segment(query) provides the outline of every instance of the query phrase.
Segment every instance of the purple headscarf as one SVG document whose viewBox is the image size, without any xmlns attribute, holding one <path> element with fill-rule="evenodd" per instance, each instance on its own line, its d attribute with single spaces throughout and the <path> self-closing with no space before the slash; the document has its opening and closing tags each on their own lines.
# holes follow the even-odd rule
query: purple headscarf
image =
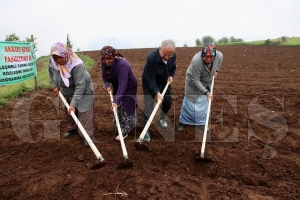
<svg viewBox="0 0 300 200">
<path fill-rule="evenodd" d="M 69 82 L 68 78 L 70 78 L 71 77 L 70 72 L 74 67 L 78 65 L 83 63 L 83 61 L 73 52 L 71 48 L 70 48 L 66 45 L 60 42 L 57 42 L 51 47 L 51 51 L 50 56 L 51 54 L 51 60 L 54 66 L 57 70 L 60 70 L 60 74 L 66 86 L 69 87 Z M 63 57 L 67 60 L 66 61 L 65 65 L 61 66 L 57 63 L 56 63 L 52 57 L 52 55 L 56 55 L 62 57 Z"/>
</svg>

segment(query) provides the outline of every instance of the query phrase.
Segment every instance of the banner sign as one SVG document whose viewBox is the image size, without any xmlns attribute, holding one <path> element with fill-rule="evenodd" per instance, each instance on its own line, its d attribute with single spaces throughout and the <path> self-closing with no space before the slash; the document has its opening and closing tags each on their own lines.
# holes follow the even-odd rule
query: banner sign
<svg viewBox="0 0 300 200">
<path fill-rule="evenodd" d="M 4 42 L 0 41 L 0 85 L 6 85 L 13 84 L 27 80 L 32 78 L 36 76 L 37 72 L 36 65 L 36 60 L 33 43 L 27 42 Z"/>
</svg>

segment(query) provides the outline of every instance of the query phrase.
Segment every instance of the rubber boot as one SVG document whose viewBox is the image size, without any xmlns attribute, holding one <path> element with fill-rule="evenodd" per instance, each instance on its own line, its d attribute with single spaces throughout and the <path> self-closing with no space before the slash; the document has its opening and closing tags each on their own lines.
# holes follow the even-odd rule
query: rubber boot
<svg viewBox="0 0 300 200">
<path fill-rule="evenodd" d="M 159 122 L 162 128 L 167 128 L 168 126 L 166 120 L 165 113 L 162 111 L 159 118 Z"/>
<path fill-rule="evenodd" d="M 72 129 L 74 130 L 69 130 L 65 133 L 64 138 L 68 138 L 73 135 L 75 134 L 79 134 L 78 133 L 77 129 Z"/>
<path fill-rule="evenodd" d="M 177 129 L 180 131 L 184 130 L 183 129 L 183 123 L 179 122 L 178 123 Z"/>
<path fill-rule="evenodd" d="M 150 131 L 148 127 L 148 130 L 147 130 L 145 135 L 143 139 L 144 142 L 150 142 L 151 140 L 150 135 Z M 144 126 L 147 124 L 148 120 L 147 119 L 144 123 Z"/>
</svg>

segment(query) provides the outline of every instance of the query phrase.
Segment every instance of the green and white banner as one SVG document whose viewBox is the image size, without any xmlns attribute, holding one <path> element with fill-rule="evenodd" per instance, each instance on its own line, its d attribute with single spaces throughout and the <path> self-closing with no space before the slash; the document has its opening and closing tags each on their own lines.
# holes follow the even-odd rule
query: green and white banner
<svg viewBox="0 0 300 200">
<path fill-rule="evenodd" d="M 0 85 L 7 85 L 16 83 L 24 81 L 32 78 L 36 76 L 37 72 L 36 65 L 36 60 L 33 43 L 27 42 L 4 42 L 0 41 Z"/>
</svg>

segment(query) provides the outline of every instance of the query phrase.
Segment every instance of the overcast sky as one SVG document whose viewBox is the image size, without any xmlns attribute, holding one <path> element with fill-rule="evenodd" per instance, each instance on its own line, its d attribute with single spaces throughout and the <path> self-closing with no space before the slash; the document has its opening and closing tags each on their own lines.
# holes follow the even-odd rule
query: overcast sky
<svg viewBox="0 0 300 200">
<path fill-rule="evenodd" d="M 195 40 L 207 35 L 217 40 L 223 37 L 230 37 L 241 38 L 246 41 L 273 39 L 283 36 L 300 36 L 300 5 L 299 0 L 218 0 L 186 0 L 182 1 L 168 0 L 153 0 L 147 1 L 139 0 L 17 0 L 0 0 L 0 41 L 4 41 L 6 36 L 14 33 L 23 40 L 32 35 L 36 38 L 38 51 L 35 56 L 49 55 L 50 49 L 53 43 L 58 42 L 66 43 L 68 33 L 73 44 L 73 51 L 99 50 L 106 45 L 110 45 L 118 49 L 137 48 L 147 48 L 158 47 L 163 39 L 173 39 L 178 47 L 185 45 L 195 46 Z"/>
</svg>

